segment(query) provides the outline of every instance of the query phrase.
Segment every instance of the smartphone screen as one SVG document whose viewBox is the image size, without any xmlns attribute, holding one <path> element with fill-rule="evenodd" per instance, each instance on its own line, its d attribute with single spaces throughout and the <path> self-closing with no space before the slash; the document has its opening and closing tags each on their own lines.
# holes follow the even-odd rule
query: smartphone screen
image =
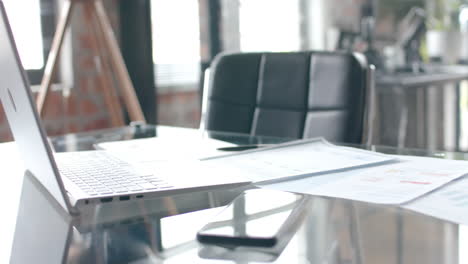
<svg viewBox="0 0 468 264">
<path fill-rule="evenodd" d="M 272 247 L 276 245 L 292 228 L 298 221 L 303 210 L 302 206 L 304 199 L 303 195 L 285 192 L 261 189 L 248 190 L 239 196 L 209 223 L 202 228 L 197 234 L 197 238 L 201 243 L 212 244 L 241 246 Z"/>
</svg>

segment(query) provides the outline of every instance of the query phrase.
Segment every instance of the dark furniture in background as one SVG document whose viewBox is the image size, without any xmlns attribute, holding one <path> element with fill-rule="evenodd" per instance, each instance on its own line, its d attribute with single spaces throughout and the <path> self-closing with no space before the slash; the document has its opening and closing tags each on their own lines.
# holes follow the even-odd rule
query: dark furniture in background
<svg viewBox="0 0 468 264">
<path fill-rule="evenodd" d="M 379 107 L 378 111 L 380 129 L 378 139 L 373 143 L 383 145 L 416 148 L 424 148 L 433 150 L 466 151 L 466 145 L 463 138 L 465 132 L 462 125 L 463 105 L 465 104 L 461 95 L 462 90 L 466 88 L 468 77 L 468 66 L 462 65 L 424 64 L 424 71 L 419 73 L 403 72 L 388 73 L 378 72 L 375 79 L 377 100 Z"/>
<path fill-rule="evenodd" d="M 121 51 L 134 87 L 144 115 L 147 122 L 153 124 L 157 124 L 157 90 L 155 84 L 154 67 L 152 57 L 152 42 L 150 6 L 150 1 L 144 0 L 135 0 L 131 1 L 119 1 L 120 19 L 120 35 Z"/>
<path fill-rule="evenodd" d="M 367 142 L 371 126 L 367 122 L 373 119 L 368 116 L 371 96 L 370 70 L 363 55 L 354 53 L 306 51 L 302 52 L 272 53 L 274 52 L 222 54 L 217 56 L 210 68 L 210 80 L 208 85 L 207 110 L 204 127 L 209 130 L 223 131 L 292 138 L 306 138 L 322 136 L 331 141 L 337 142 L 358 143 Z"/>
</svg>

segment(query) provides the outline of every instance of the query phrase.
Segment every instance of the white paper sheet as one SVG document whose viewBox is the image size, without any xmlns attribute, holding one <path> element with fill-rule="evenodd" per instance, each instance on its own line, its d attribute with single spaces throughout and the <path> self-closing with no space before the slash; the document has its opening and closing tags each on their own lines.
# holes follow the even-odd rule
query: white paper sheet
<svg viewBox="0 0 468 264">
<path fill-rule="evenodd" d="M 321 176 L 311 177 L 298 180 L 266 185 L 261 185 L 261 187 L 279 190 L 288 191 L 324 196 L 349 199 L 373 203 L 392 204 L 401 204 L 407 202 L 423 195 L 468 173 L 468 161 L 463 161 L 447 160 L 431 158 L 427 158 L 404 156 L 399 156 L 399 162 L 329 174 Z"/>
<path fill-rule="evenodd" d="M 463 178 L 455 181 L 444 187 L 405 205 L 403 207 L 420 213 L 461 224 L 468 225 L 468 177 L 463 177 Z"/>
<path fill-rule="evenodd" d="M 288 179 L 316 175 L 333 171 L 379 164 L 390 161 L 395 158 L 390 156 L 374 152 L 354 148 L 342 147 L 331 144 L 323 139 L 314 139 L 310 140 L 301 140 L 260 149 L 250 151 L 246 151 L 236 154 L 204 160 L 207 162 L 211 162 L 226 168 L 240 168 L 250 180 L 257 183 L 267 181 Z"/>
<path fill-rule="evenodd" d="M 187 159 L 192 160 L 197 160 L 202 158 L 226 154 L 227 152 L 218 150 L 218 148 L 234 146 L 234 144 L 218 140 L 207 138 L 202 138 L 198 137 L 175 138 L 167 137 L 159 137 L 109 142 L 100 143 L 96 145 L 97 148 L 106 150 L 117 156 L 121 159 L 134 164 L 140 164 L 142 165 L 170 161 Z"/>
</svg>

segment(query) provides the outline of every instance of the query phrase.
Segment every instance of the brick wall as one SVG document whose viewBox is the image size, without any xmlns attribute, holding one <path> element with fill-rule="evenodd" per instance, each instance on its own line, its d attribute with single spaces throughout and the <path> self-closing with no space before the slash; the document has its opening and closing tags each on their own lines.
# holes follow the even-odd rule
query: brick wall
<svg viewBox="0 0 468 264">
<path fill-rule="evenodd" d="M 198 90 L 193 91 L 185 91 L 171 92 L 159 93 L 157 102 L 158 110 L 158 124 L 164 125 L 185 127 L 198 128 L 200 120 L 200 100 Z"/>
</svg>

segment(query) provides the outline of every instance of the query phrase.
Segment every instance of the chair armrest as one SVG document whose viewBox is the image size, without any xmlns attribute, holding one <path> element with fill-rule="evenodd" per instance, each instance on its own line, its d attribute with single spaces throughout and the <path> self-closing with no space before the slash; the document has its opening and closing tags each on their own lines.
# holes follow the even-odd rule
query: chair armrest
<svg viewBox="0 0 468 264">
<path fill-rule="evenodd" d="M 210 68 L 207 68 L 204 72 L 204 78 L 202 92 L 202 97 L 201 114 L 200 119 L 199 130 L 203 131 L 206 130 L 206 118 L 208 106 L 208 99 L 210 87 Z"/>
<path fill-rule="evenodd" d="M 368 146 L 372 145 L 377 143 L 375 138 L 377 134 L 376 129 L 378 129 L 378 107 L 377 94 L 375 84 L 375 66 L 371 64 L 368 66 L 366 80 L 366 93 L 364 114 L 363 135 L 362 143 Z"/>
</svg>

